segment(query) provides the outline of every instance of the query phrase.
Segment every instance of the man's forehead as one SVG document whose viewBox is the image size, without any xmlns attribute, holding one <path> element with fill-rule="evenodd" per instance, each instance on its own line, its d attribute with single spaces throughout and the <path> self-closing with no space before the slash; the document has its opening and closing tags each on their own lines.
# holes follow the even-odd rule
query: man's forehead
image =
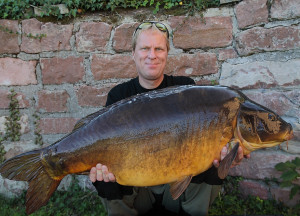
<svg viewBox="0 0 300 216">
<path fill-rule="evenodd" d="M 148 31 L 144 31 L 138 36 L 137 40 L 137 44 L 142 45 L 153 45 L 166 46 L 167 41 L 164 35 L 162 34 L 158 31 L 151 31 L 151 32 L 147 30 Z"/>
</svg>

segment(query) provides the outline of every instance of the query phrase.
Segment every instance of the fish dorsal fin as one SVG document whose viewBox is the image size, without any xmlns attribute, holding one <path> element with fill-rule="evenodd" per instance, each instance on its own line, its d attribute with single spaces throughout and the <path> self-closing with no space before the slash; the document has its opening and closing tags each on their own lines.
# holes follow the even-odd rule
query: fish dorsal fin
<svg viewBox="0 0 300 216">
<path fill-rule="evenodd" d="M 178 181 L 174 182 L 170 184 L 170 192 L 173 199 L 174 200 L 175 200 L 185 191 L 189 184 L 192 178 L 192 176 L 187 176 Z"/>
<path fill-rule="evenodd" d="M 218 175 L 220 179 L 225 179 L 225 178 L 228 174 L 230 168 L 237 154 L 239 146 L 239 142 L 237 142 L 235 146 L 233 148 L 225 157 L 220 163 L 220 166 L 218 168 Z"/>
<path fill-rule="evenodd" d="M 102 109 L 85 117 L 77 121 L 73 129 L 73 131 L 74 131 L 84 126 L 85 125 L 87 125 L 90 121 L 103 113 L 108 109 L 105 108 L 103 109 Z"/>
</svg>

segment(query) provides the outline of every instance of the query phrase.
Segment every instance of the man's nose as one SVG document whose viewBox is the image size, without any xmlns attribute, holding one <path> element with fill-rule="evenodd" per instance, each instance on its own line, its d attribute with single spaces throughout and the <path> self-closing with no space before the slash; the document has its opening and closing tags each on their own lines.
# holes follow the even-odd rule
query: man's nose
<svg viewBox="0 0 300 216">
<path fill-rule="evenodd" d="M 156 49 L 152 48 L 150 50 L 149 48 L 148 56 L 151 60 L 152 59 L 156 58 L 156 55 L 155 50 Z"/>
</svg>

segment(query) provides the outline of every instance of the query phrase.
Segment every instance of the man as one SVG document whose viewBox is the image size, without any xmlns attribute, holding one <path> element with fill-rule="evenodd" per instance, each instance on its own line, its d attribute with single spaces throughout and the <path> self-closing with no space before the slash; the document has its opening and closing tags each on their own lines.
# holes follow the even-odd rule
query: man
<svg viewBox="0 0 300 216">
<path fill-rule="evenodd" d="M 219 163 L 216 159 L 212 168 L 197 176 L 194 176 L 190 184 L 187 189 L 177 200 L 173 200 L 169 192 L 169 185 L 163 185 L 151 187 L 135 187 L 123 186 L 116 183 L 115 176 L 108 171 L 110 167 L 100 164 L 90 170 L 90 179 L 96 188 L 109 215 L 206 215 L 209 207 L 219 190 L 223 181 L 217 177 L 217 168 Z M 185 77 L 177 77 L 164 75 L 164 71 L 167 61 L 168 52 L 170 48 L 169 43 L 169 33 L 168 29 L 163 23 L 157 22 L 145 22 L 138 26 L 133 35 L 133 49 L 132 53 L 138 73 L 138 77 L 114 87 L 108 94 L 106 105 L 107 106 L 120 100 L 140 93 L 175 85 L 179 85 L 196 84 L 191 78 Z M 242 159 L 243 155 L 241 147 L 235 160 L 237 165 Z M 221 159 L 224 158 L 227 152 L 226 146 L 221 153 Z"/>
</svg>

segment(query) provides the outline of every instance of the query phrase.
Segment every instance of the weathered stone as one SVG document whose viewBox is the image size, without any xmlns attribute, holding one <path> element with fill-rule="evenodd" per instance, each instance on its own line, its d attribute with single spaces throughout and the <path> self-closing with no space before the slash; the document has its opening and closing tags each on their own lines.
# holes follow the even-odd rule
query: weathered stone
<svg viewBox="0 0 300 216">
<path fill-rule="evenodd" d="M 274 0 L 272 1 L 271 12 L 271 18 L 280 19 L 288 19 L 295 18 L 300 16 L 300 1 L 298 0 Z"/>
<path fill-rule="evenodd" d="M 54 84 L 71 83 L 75 83 L 80 81 L 83 80 L 85 74 L 84 65 L 83 63 L 84 59 L 83 57 L 77 57 L 69 56 L 71 57 L 63 58 L 43 58 L 40 60 L 41 64 L 42 74 L 42 78 L 43 84 Z"/>
<path fill-rule="evenodd" d="M 232 42 L 232 21 L 231 17 L 205 17 L 207 18 L 187 17 L 178 16 L 176 17 L 172 17 L 169 19 L 170 25 L 174 31 L 174 35 L 173 42 L 175 47 L 185 49 L 205 48 L 210 47 L 214 48 L 219 47 L 224 47 L 230 45 Z"/>
<path fill-rule="evenodd" d="M 282 150 L 291 154 L 298 154 L 299 158 L 300 156 L 300 143 L 299 139 L 300 137 L 299 134 L 297 138 L 293 138 L 296 139 L 298 139 L 298 142 L 297 140 L 295 141 L 292 140 L 288 141 L 288 144 L 286 148 L 282 148 Z M 295 135 L 295 132 L 294 133 Z"/>
<path fill-rule="evenodd" d="M 237 45 L 237 50 L 240 55 L 247 55 L 259 52 L 268 51 L 275 51 L 290 50 L 295 49 L 300 47 L 300 28 L 296 26 L 283 27 L 278 27 L 267 29 L 261 27 L 257 27 L 244 31 L 237 35 L 236 39 Z"/>
<path fill-rule="evenodd" d="M 7 53 L 19 53 L 20 51 L 20 49 L 18 39 L 19 32 L 18 21 L 14 20 L 0 20 L 0 39 L 1 37 L 0 44 L 0 54 Z"/>
<path fill-rule="evenodd" d="M 300 90 L 296 89 L 295 90 L 289 91 L 276 91 L 272 90 L 266 91 L 265 90 L 261 91 L 256 91 L 246 92 L 246 94 L 249 98 L 258 103 L 265 106 L 274 111 L 278 114 L 281 115 L 290 116 L 294 116 L 298 118 L 300 118 L 299 107 L 299 101 L 300 103 L 299 99 L 297 104 L 297 97 L 300 97 L 296 94 L 300 94 Z"/>
<path fill-rule="evenodd" d="M 6 116 L 0 116 L 0 133 L 4 134 L 6 130 L 5 121 L 6 123 Z"/>
<path fill-rule="evenodd" d="M 73 130 L 75 123 L 80 119 L 74 118 L 41 118 L 39 122 L 39 129 L 41 130 L 41 134 L 64 134 L 69 133 Z"/>
<path fill-rule="evenodd" d="M 37 84 L 36 74 L 35 73 L 35 69 L 37 62 L 35 61 L 25 61 L 18 59 L 6 57 L 7 58 L 0 58 L 0 85 L 10 86 L 17 85 L 24 85 Z"/>
<path fill-rule="evenodd" d="M 28 184 L 26 182 L 20 181 L 15 181 L 7 179 L 4 179 L 0 174 L 0 194 L 8 198 L 13 198 L 21 196 L 25 189 L 26 190 L 28 188 Z"/>
<path fill-rule="evenodd" d="M 134 32 L 138 25 L 138 23 L 124 23 L 126 24 L 122 24 L 115 29 L 115 32 L 113 40 L 113 47 L 116 52 L 132 51 L 132 36 Z"/>
<path fill-rule="evenodd" d="M 36 149 L 40 146 L 37 145 L 33 143 L 35 142 L 31 140 L 30 141 L 26 141 L 10 142 L 5 142 L 4 149 L 6 151 L 5 158 L 8 159 L 20 154 Z"/>
<path fill-rule="evenodd" d="M 28 53 L 37 53 L 47 51 L 52 51 L 71 50 L 70 40 L 72 35 L 73 28 L 73 24 L 65 25 L 60 25 L 52 23 L 42 23 L 35 19 L 31 19 L 27 20 L 22 20 L 22 36 L 21 51 Z M 42 33 L 46 36 L 38 39 L 26 36 L 30 34 L 33 36 L 41 36 Z"/>
<path fill-rule="evenodd" d="M 137 76 L 137 74 L 135 64 L 133 59 L 132 56 L 124 55 L 112 55 L 114 56 L 106 55 L 101 56 L 95 55 L 93 55 L 92 60 L 91 67 L 93 75 L 96 80 L 101 80 L 113 78 L 132 78 Z"/>
<path fill-rule="evenodd" d="M 221 61 L 225 61 L 225 60 L 234 58 L 238 57 L 236 51 L 233 49 L 223 49 L 219 51 L 218 59 Z"/>
<path fill-rule="evenodd" d="M 1 90 L 0 88 L 0 109 L 5 109 L 9 108 L 10 101 L 9 96 L 11 93 L 12 92 L 5 90 Z M 20 109 L 21 108 L 25 108 L 29 107 L 29 101 L 23 93 L 21 93 L 17 92 L 16 98 L 18 101 Z"/>
<path fill-rule="evenodd" d="M 281 201 L 285 203 L 287 205 L 291 207 L 295 206 L 300 200 L 300 194 L 298 193 L 291 199 L 289 198 L 290 194 L 290 188 L 287 188 L 273 187 L 270 191 L 272 195 L 277 201 Z"/>
<path fill-rule="evenodd" d="M 78 51 L 81 52 L 101 51 L 105 51 L 106 49 L 107 44 L 108 44 L 112 28 L 112 26 L 108 24 L 101 22 L 98 23 L 94 22 L 86 22 L 80 24 L 80 29 L 78 33 L 76 33 L 76 46 Z"/>
<path fill-rule="evenodd" d="M 176 56 L 169 56 L 167 65 L 165 71 L 166 75 L 167 74 L 182 76 L 197 76 L 217 73 L 218 71 L 217 59 L 216 54 L 212 53 L 198 53 L 196 54 L 183 54 Z"/>
<path fill-rule="evenodd" d="M 114 85 L 110 85 L 112 86 L 102 88 L 98 88 L 89 86 L 81 86 L 76 88 L 76 92 L 78 100 L 78 104 L 81 106 L 86 107 L 86 106 L 97 107 L 104 106 L 106 101 L 107 95 L 109 91 Z"/>
<path fill-rule="evenodd" d="M 57 91 L 53 92 L 53 91 L 44 90 L 38 92 L 38 96 L 39 100 L 38 101 L 38 108 L 40 111 L 43 110 L 47 112 L 63 112 L 68 111 L 67 102 L 70 97 L 66 90 L 61 91 Z"/>
<path fill-rule="evenodd" d="M 244 159 L 241 164 L 235 167 L 230 169 L 229 175 L 236 176 L 243 176 L 244 178 L 253 179 L 258 179 L 265 180 L 263 179 L 268 178 L 270 179 L 274 177 L 278 179 L 280 177 L 282 173 L 278 171 L 274 168 L 277 163 L 293 160 L 296 156 L 297 155 L 293 155 L 287 154 L 279 150 L 275 151 L 276 150 L 258 150 L 253 152 L 252 151 L 250 159 Z"/>
<path fill-rule="evenodd" d="M 296 86 L 300 84 L 300 70 L 297 69 L 300 67 L 300 59 L 294 59 L 285 62 L 273 61 L 265 61 L 263 62 L 259 61 L 248 63 L 234 65 L 227 63 L 223 63 L 221 75 L 220 80 L 220 84 L 237 88 L 249 89 L 250 88 L 267 88 L 275 86 L 290 86 L 294 85 Z"/>
<path fill-rule="evenodd" d="M 261 198 L 261 199 L 265 199 L 265 200 L 269 198 L 268 194 L 269 194 L 267 186 L 261 183 L 255 181 L 249 180 L 244 180 L 239 182 L 239 190 L 244 197 L 246 197 L 250 195 L 255 196 L 257 196 Z"/>
<path fill-rule="evenodd" d="M 268 22 L 268 13 L 267 0 L 245 0 L 241 2 L 235 7 L 238 24 L 239 28 L 245 28 L 245 27 L 261 23 L 265 23 Z"/>
</svg>

